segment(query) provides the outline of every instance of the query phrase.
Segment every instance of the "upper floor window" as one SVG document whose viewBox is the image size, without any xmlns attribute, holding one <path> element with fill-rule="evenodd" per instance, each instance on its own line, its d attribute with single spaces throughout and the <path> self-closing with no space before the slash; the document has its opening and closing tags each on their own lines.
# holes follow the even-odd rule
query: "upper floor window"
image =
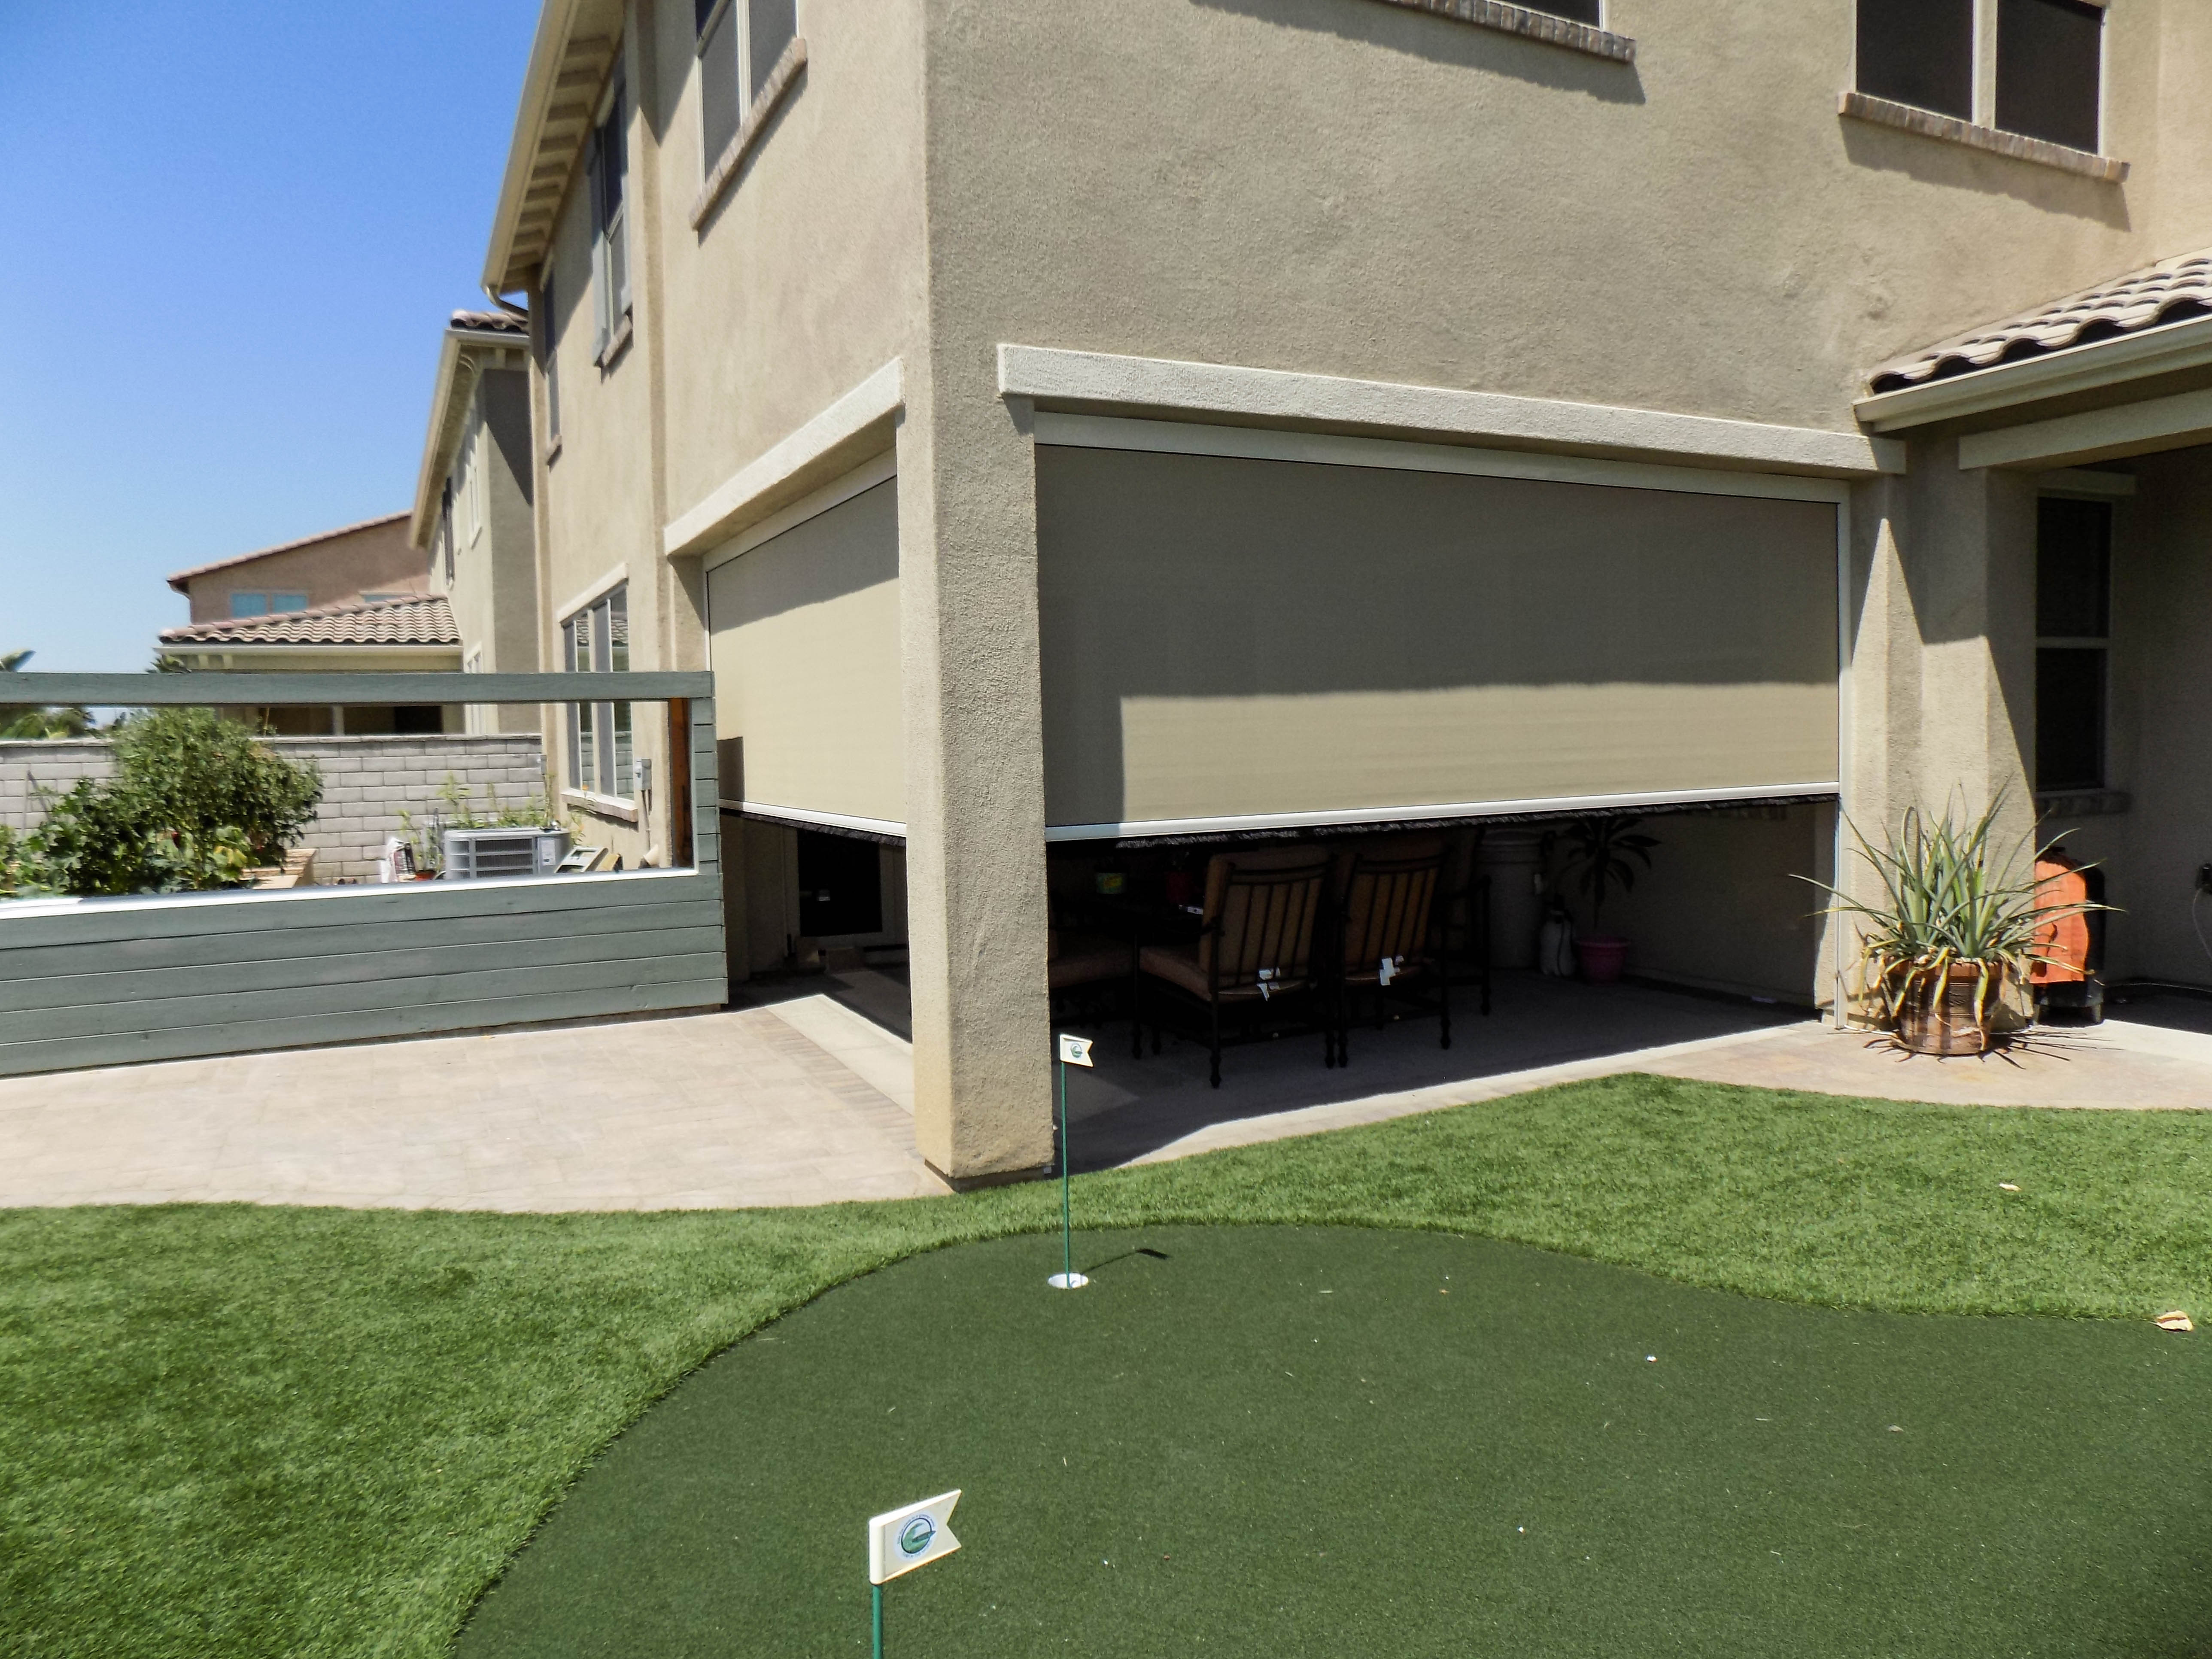
<svg viewBox="0 0 2212 1659">
<path fill-rule="evenodd" d="M 1856 87 L 1863 94 L 1969 120 L 1973 119 L 1975 0 L 1857 0 Z"/>
<path fill-rule="evenodd" d="M 608 94 L 605 109 L 588 143 L 586 167 L 592 218 L 592 279 L 597 329 L 595 356 L 604 361 L 631 307 L 626 246 L 627 134 L 624 85 L 618 74 Z"/>
<path fill-rule="evenodd" d="M 1513 0 L 1525 9 L 1589 25 L 1594 27 L 1601 26 L 1601 0 Z"/>
<path fill-rule="evenodd" d="M 796 0 L 694 0 L 697 54 L 700 58 L 704 169 L 710 172 L 733 140 L 744 115 L 766 87 L 770 74 L 797 33 Z"/>
<path fill-rule="evenodd" d="M 2112 508 L 2110 501 L 2045 496 L 2038 503 L 2036 575 L 2036 629 L 2035 788 L 2039 792 L 2094 789 L 2105 787 Z"/>
<path fill-rule="evenodd" d="M 628 801 L 632 796 L 633 736 L 631 705 L 625 702 L 598 702 L 568 704 L 567 753 L 569 787 L 586 793 Z M 619 672 L 629 669 L 626 586 L 617 586 L 570 617 L 562 623 L 562 667 L 567 672 Z"/>
<path fill-rule="evenodd" d="M 556 307 L 554 272 L 549 268 L 543 280 L 538 307 L 540 317 L 540 356 L 546 392 L 547 441 L 549 447 L 558 441 L 561 434 L 558 369 L 558 314 Z"/>
<path fill-rule="evenodd" d="M 300 592 L 233 592 L 229 596 L 229 614 L 234 619 L 303 611 L 308 608 L 308 595 Z"/>
<path fill-rule="evenodd" d="M 2100 150 L 2104 9 L 2087 0 L 1995 0 L 1993 52 L 1989 94 L 1979 94 L 1980 19 L 1990 15 L 1972 0 L 1857 0 L 1856 88 L 1865 94 L 2091 153 Z"/>
<path fill-rule="evenodd" d="M 1996 45 L 1995 125 L 2001 129 L 2091 153 L 2100 149 L 2103 8 L 2079 0 L 2000 0 Z"/>
</svg>

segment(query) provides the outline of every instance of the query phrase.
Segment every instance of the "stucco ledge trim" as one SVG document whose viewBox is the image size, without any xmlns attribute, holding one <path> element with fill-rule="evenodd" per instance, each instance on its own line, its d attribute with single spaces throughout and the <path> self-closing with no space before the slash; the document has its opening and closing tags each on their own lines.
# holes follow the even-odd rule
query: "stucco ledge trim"
<svg viewBox="0 0 2212 1659">
<path fill-rule="evenodd" d="M 2105 183 L 2124 184 L 2131 171 L 2128 161 L 1978 124 L 1849 89 L 1839 95 L 1838 116 L 1911 132 L 1917 135 L 2085 176 Z"/>
<path fill-rule="evenodd" d="M 689 212 L 688 227 L 697 231 L 735 179 L 747 155 L 752 151 L 775 111 L 796 82 L 809 57 L 805 37 L 796 36 L 789 42 L 720 156 L 709 170 Z"/>
<path fill-rule="evenodd" d="M 1634 64 L 1636 41 L 1601 27 L 1499 0 L 1382 0 L 1383 3 L 1431 13 L 1478 27 L 1515 34 L 1626 64 Z"/>
<path fill-rule="evenodd" d="M 1432 441 L 1482 443 L 1601 457 L 1847 478 L 1906 471 L 1905 443 L 1851 433 L 1576 402 L 1277 370 L 1000 343 L 1000 394 L 1053 409 L 1103 412 L 1165 412 L 1171 417 L 1221 417 L 1322 430 L 1415 435 Z"/>
<path fill-rule="evenodd" d="M 672 558 L 701 553 L 867 457 L 853 452 L 878 424 L 890 422 L 903 407 L 903 359 L 894 358 L 725 481 L 695 507 L 665 526 L 661 537 L 663 556 Z"/>
</svg>

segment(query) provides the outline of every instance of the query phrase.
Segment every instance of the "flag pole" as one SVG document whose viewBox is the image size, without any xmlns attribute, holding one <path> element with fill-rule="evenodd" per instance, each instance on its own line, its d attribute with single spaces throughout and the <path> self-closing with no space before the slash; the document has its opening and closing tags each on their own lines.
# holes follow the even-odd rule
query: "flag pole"
<svg viewBox="0 0 2212 1659">
<path fill-rule="evenodd" d="M 883 1659 L 883 1590 L 881 1583 L 872 1583 L 873 1659 Z"/>
<path fill-rule="evenodd" d="M 1074 1280 L 1072 1257 L 1071 1159 L 1068 1136 L 1067 1101 L 1067 1065 L 1064 1059 L 1059 1062 L 1060 1120 L 1060 1150 L 1063 1191 L 1063 1285 L 1073 1286 Z"/>
<path fill-rule="evenodd" d="M 1071 1290 L 1087 1285 L 1089 1279 L 1073 1270 L 1072 1251 L 1072 1206 L 1071 1197 L 1072 1161 L 1070 1154 L 1067 1086 L 1068 1066 L 1073 1063 L 1088 1066 L 1094 1063 L 1089 1058 L 1090 1041 L 1063 1034 L 1058 1039 L 1059 1081 L 1060 1085 L 1059 1152 L 1062 1186 L 1063 1272 L 1048 1277 L 1048 1283 L 1056 1289 Z"/>
</svg>

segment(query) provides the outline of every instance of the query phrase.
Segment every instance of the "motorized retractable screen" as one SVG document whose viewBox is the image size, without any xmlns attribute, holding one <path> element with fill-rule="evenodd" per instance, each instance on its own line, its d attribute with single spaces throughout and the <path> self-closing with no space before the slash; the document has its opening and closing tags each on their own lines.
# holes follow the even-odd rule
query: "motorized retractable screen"
<svg viewBox="0 0 2212 1659">
<path fill-rule="evenodd" d="M 718 736 L 739 740 L 734 752 L 742 776 L 724 776 L 722 795 L 767 814 L 786 811 L 800 821 L 854 818 L 897 826 L 905 819 L 896 482 L 885 481 L 822 512 L 708 572 L 712 665 L 716 676 Z"/>
<path fill-rule="evenodd" d="M 1036 449 L 1047 816 L 1056 838 L 1277 823 L 1382 821 L 1609 796 L 1693 799 L 1832 792 L 1838 770 L 1837 509 L 1833 503 L 1275 460 L 1042 446 Z"/>
</svg>

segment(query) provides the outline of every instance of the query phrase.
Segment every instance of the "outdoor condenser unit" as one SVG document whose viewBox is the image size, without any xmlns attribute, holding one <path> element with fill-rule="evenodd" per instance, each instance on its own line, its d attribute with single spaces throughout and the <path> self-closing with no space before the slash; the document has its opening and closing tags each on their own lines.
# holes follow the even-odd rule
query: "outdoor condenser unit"
<svg viewBox="0 0 2212 1659">
<path fill-rule="evenodd" d="M 446 879 L 468 879 L 553 874 L 571 849 L 572 837 L 566 830 L 504 829 L 447 830 L 442 835 Z"/>
</svg>

